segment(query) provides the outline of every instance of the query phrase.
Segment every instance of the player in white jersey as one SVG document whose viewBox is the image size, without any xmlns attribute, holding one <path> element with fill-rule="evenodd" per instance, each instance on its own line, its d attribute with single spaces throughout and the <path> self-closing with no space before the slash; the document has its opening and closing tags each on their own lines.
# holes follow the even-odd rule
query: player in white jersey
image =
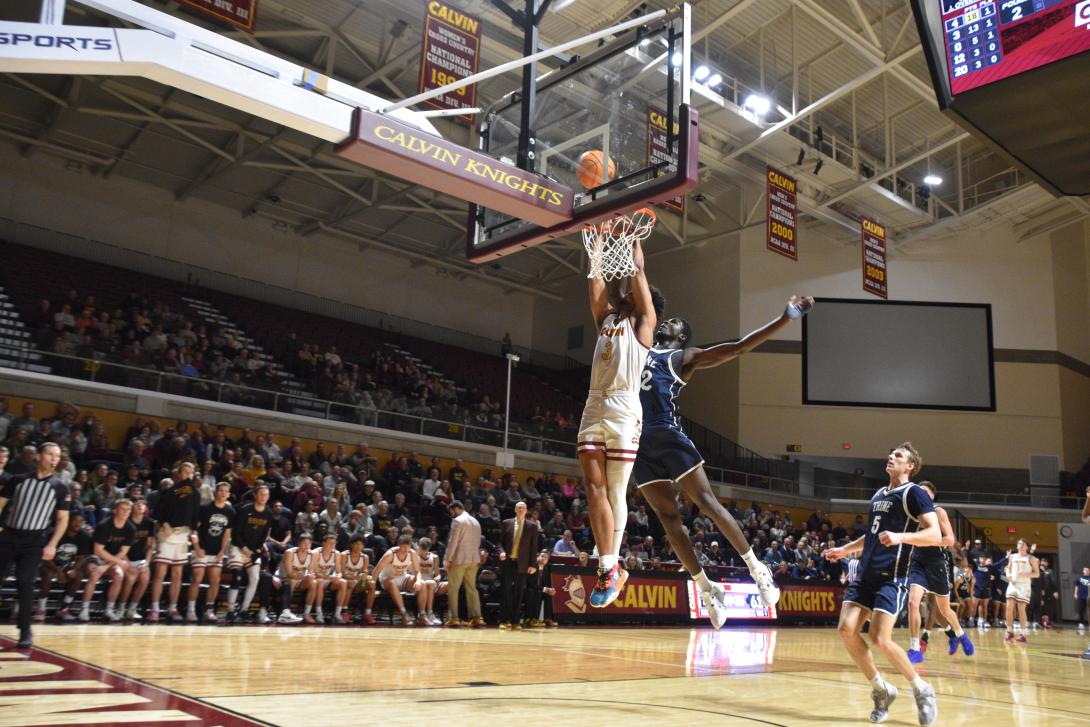
<svg viewBox="0 0 1090 727">
<path fill-rule="evenodd" d="M 590 606 L 603 608 L 616 599 L 627 578 L 627 572 L 621 568 L 618 557 L 627 521 L 627 487 L 640 440 L 642 411 L 639 396 L 640 380 L 655 331 L 658 313 L 664 305 L 663 297 L 647 283 L 641 244 L 637 239 L 633 246 L 634 275 L 608 284 L 598 278 L 589 278 L 590 306 L 598 335 L 591 368 L 591 384 L 579 429 L 577 449 L 586 489 L 590 523 L 599 554 L 599 578 L 589 598 Z M 626 292 L 623 281 L 630 281 Z"/>
<path fill-rule="evenodd" d="M 1031 597 L 1031 581 L 1040 576 L 1038 559 L 1030 552 L 1030 546 L 1021 538 L 1016 544 L 1017 552 L 1008 555 L 1005 573 L 1008 583 L 1006 590 L 1006 619 L 1007 629 L 1005 641 L 1015 640 L 1022 643 L 1026 643 L 1027 621 L 1026 609 Z M 1014 633 L 1014 620 L 1016 609 L 1021 628 L 1017 638 Z"/>
<path fill-rule="evenodd" d="M 417 543 L 417 556 L 419 563 L 419 568 L 414 585 L 418 607 L 417 624 L 425 626 L 441 626 L 442 622 L 435 615 L 433 611 L 435 596 L 439 593 L 445 592 L 447 584 L 440 579 L 440 564 L 438 556 L 431 552 L 432 542 L 430 538 L 424 537 Z"/>
<path fill-rule="evenodd" d="M 416 553 L 412 548 L 412 538 L 408 535 L 402 535 L 398 537 L 396 546 L 388 550 L 377 562 L 374 570 L 377 575 L 378 585 L 387 591 L 400 612 L 403 625 L 408 626 L 414 624 L 405 607 L 402 591 L 412 592 L 416 576 L 420 568 L 419 560 Z"/>
<path fill-rule="evenodd" d="M 352 594 L 359 588 L 369 595 L 374 591 L 374 581 L 370 574 L 369 556 L 364 552 L 365 541 L 362 535 L 355 535 L 350 542 L 349 550 L 340 554 L 340 571 L 347 585 L 341 595 L 338 611 L 342 611 L 341 623 L 349 623 L 349 617 L 346 611 L 350 604 Z"/>
<path fill-rule="evenodd" d="M 312 538 L 309 533 L 303 532 L 297 540 L 297 546 L 286 550 L 281 560 L 279 577 L 288 584 L 289 592 L 287 599 L 287 609 L 289 613 L 292 596 L 297 588 L 301 588 L 304 593 L 304 604 L 305 614 L 303 620 L 308 623 L 315 623 L 314 619 L 310 612 L 314 587 L 314 577 L 312 572 L 313 556 L 311 548 Z"/>
<path fill-rule="evenodd" d="M 324 624 L 325 620 L 322 607 L 325 592 L 327 587 L 335 593 L 333 599 L 335 606 L 333 617 L 333 623 L 341 623 L 341 604 L 346 584 L 340 573 L 340 559 L 336 547 L 337 536 L 331 533 L 323 538 L 322 546 L 313 550 L 313 569 L 315 580 L 315 592 L 314 601 L 315 619 L 318 624 Z"/>
</svg>

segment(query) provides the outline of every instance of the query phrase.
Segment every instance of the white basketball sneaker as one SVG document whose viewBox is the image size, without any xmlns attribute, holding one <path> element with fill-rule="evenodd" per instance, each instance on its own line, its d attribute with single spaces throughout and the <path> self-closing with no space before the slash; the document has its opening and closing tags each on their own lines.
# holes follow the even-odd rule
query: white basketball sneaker
<svg viewBox="0 0 1090 727">
<path fill-rule="evenodd" d="M 727 619 L 727 615 L 725 602 L 725 589 L 719 583 L 711 583 L 711 589 L 707 591 L 701 591 L 701 598 L 708 612 L 712 626 L 717 630 L 721 628 Z"/>
<path fill-rule="evenodd" d="M 756 566 L 750 570 L 750 574 L 753 578 L 759 590 L 761 600 L 766 607 L 774 607 L 778 602 L 780 598 L 780 590 L 775 583 L 770 569 L 763 563 L 758 562 Z"/>
</svg>

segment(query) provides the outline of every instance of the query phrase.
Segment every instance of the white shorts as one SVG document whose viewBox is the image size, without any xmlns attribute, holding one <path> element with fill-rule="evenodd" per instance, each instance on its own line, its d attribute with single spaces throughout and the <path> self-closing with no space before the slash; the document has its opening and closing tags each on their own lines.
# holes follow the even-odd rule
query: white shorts
<svg viewBox="0 0 1090 727">
<path fill-rule="evenodd" d="M 129 561 L 130 566 L 138 570 L 142 570 L 148 567 L 148 560 L 146 559 L 135 561 Z"/>
<path fill-rule="evenodd" d="M 1008 583 L 1006 591 L 1006 598 L 1012 598 L 1028 604 L 1031 599 L 1031 582 L 1028 581 L 1019 583 Z"/>
<path fill-rule="evenodd" d="M 642 411 L 637 393 L 622 393 L 609 396 L 588 396 L 579 427 L 577 449 L 578 453 L 604 451 L 607 460 L 634 463 L 638 449 L 642 427 Z"/>
<path fill-rule="evenodd" d="M 380 578 L 379 583 L 381 587 L 385 588 L 387 583 L 391 582 L 395 584 L 399 592 L 407 592 L 412 586 L 415 575 L 411 573 L 405 573 L 400 576 L 392 576 L 388 578 Z"/>
<path fill-rule="evenodd" d="M 244 567 L 247 563 L 242 550 L 233 544 L 228 547 L 228 550 L 226 560 L 226 565 L 228 569 L 238 569 Z"/>
<path fill-rule="evenodd" d="M 210 567 L 221 568 L 223 567 L 223 554 L 213 555 L 206 553 L 206 555 L 202 557 L 198 557 L 194 554 L 192 559 L 191 568 L 206 568 Z"/>
<path fill-rule="evenodd" d="M 157 533 L 157 549 L 154 561 L 158 563 L 167 563 L 173 565 L 183 565 L 189 562 L 190 546 L 190 529 L 186 527 L 173 528 L 170 535 L 165 537 Z"/>
</svg>

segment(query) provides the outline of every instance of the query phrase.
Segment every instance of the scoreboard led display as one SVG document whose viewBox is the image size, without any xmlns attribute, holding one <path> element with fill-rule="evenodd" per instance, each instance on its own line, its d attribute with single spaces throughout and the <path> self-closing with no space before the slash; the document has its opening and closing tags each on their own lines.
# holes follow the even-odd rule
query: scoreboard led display
<svg viewBox="0 0 1090 727">
<path fill-rule="evenodd" d="M 950 94 L 955 97 L 962 93 L 1086 51 L 1090 49 L 1090 0 L 932 0 L 941 4 L 942 38 L 944 42 Z"/>
</svg>

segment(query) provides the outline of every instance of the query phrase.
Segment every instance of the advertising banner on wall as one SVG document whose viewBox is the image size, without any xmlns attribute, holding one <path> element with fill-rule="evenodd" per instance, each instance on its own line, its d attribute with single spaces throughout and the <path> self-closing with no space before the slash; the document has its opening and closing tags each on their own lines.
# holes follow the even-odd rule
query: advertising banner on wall
<svg viewBox="0 0 1090 727">
<path fill-rule="evenodd" d="M 797 180 L 769 166 L 767 170 L 767 249 L 797 261 Z"/>
<path fill-rule="evenodd" d="M 468 77 L 477 72 L 480 52 L 481 32 L 481 21 L 437 0 L 429 0 L 426 4 L 424 39 L 422 46 L 418 92 L 434 89 Z M 436 108 L 445 109 L 475 108 L 476 104 L 476 83 L 423 102 Z M 471 121 L 472 116 L 458 116 L 462 120 Z"/>
<path fill-rule="evenodd" d="M 597 621 L 638 622 L 642 620 L 650 623 L 676 621 L 688 621 L 690 610 L 686 586 L 690 581 L 687 574 L 651 571 L 631 571 L 627 583 L 616 600 L 603 610 L 589 606 L 589 597 L 597 578 L 596 569 L 588 568 L 554 566 L 551 571 L 552 586 L 555 590 L 553 597 L 553 615 L 558 622 Z"/>
</svg>

